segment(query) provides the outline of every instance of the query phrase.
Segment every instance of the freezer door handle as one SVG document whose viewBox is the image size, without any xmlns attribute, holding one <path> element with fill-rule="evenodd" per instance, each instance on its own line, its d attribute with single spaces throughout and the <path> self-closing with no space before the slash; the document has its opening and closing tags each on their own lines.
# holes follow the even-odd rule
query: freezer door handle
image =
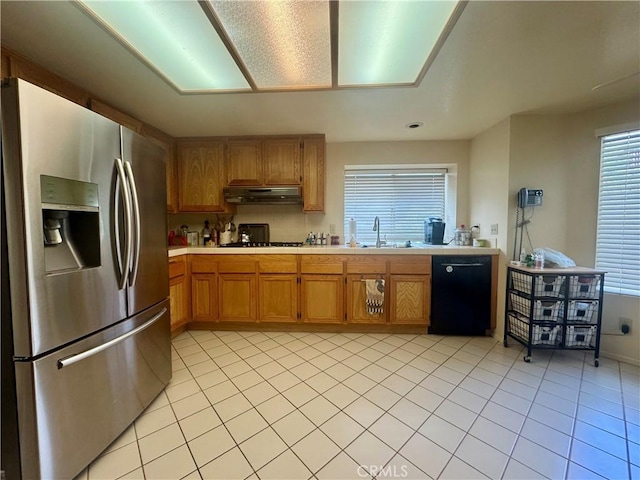
<svg viewBox="0 0 640 480">
<path fill-rule="evenodd" d="M 133 265 L 131 266 L 130 281 L 131 286 L 135 285 L 137 277 L 139 261 L 141 240 L 141 233 L 140 222 L 141 224 L 140 212 L 137 189 L 133 173 L 130 162 L 124 160 L 124 166 L 131 189 L 131 196 L 133 211 L 133 222 L 134 226 L 133 231 L 134 240 Z"/>
<path fill-rule="evenodd" d="M 131 227 L 132 223 L 131 212 L 131 200 L 122 160 L 116 157 L 115 162 L 117 176 L 115 197 L 115 218 L 114 218 L 116 233 L 115 237 L 116 245 L 116 249 L 118 260 L 118 266 L 120 270 L 119 290 L 123 290 L 126 286 L 129 275 L 129 266 L 131 263 L 132 248 L 131 235 Z M 120 186 L 120 191 L 123 199 L 124 205 L 125 220 L 124 224 L 125 234 L 125 259 L 121 263 L 121 254 L 120 237 L 118 229 L 119 216 L 118 207 L 118 186 Z"/>
<path fill-rule="evenodd" d="M 105 343 L 85 351 L 60 360 L 58 362 L 58 368 L 60 369 L 74 364 L 99 353 L 135 335 L 149 327 L 167 312 L 167 308 L 165 306 L 161 311 L 146 322 L 138 327 L 128 332 Z"/>
</svg>

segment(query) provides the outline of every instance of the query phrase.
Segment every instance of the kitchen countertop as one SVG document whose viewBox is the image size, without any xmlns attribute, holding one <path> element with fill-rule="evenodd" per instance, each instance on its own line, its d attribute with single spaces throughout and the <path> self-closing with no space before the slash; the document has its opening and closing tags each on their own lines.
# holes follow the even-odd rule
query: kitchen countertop
<svg viewBox="0 0 640 480">
<path fill-rule="evenodd" d="M 173 246 L 168 248 L 168 256 L 173 257 L 188 254 L 267 254 L 310 254 L 371 255 L 496 255 L 500 253 L 500 249 L 496 248 L 446 245 L 438 246 L 388 247 L 377 248 L 373 247 L 362 248 L 364 247 L 353 248 L 343 245 L 337 246 L 314 246 L 292 247 L 221 247 L 189 246 Z"/>
</svg>

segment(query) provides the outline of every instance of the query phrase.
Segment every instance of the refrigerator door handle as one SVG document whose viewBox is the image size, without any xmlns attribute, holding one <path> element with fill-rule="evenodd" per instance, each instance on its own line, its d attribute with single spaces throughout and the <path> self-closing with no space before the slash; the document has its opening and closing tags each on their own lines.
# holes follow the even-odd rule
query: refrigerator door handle
<svg viewBox="0 0 640 480">
<path fill-rule="evenodd" d="M 130 162 L 124 160 L 124 166 L 131 189 L 131 195 L 133 211 L 133 219 L 134 225 L 133 234 L 135 239 L 134 244 L 133 261 L 133 265 L 131 266 L 130 281 L 131 286 L 135 285 L 137 278 L 140 253 L 141 239 L 141 229 L 140 225 L 141 223 L 140 212 L 137 189 L 134 176 Z"/>
<path fill-rule="evenodd" d="M 149 327 L 167 312 L 167 308 L 163 308 L 160 312 L 155 315 L 148 321 L 134 329 L 126 333 L 107 342 L 95 347 L 78 354 L 73 355 L 64 359 L 58 360 L 58 369 L 60 369 L 74 364 L 99 353 L 125 340 L 130 337 L 135 335 Z"/>
<path fill-rule="evenodd" d="M 117 198 L 118 194 L 117 188 L 115 194 L 116 196 L 115 201 L 116 211 L 115 209 L 116 241 L 116 247 L 118 259 L 118 264 L 120 271 L 119 289 L 121 290 L 126 287 L 129 276 L 129 266 L 131 263 L 132 248 L 131 233 L 132 226 L 131 209 L 131 200 L 122 160 L 116 157 L 115 163 L 118 176 L 117 178 L 116 187 L 119 185 L 124 204 L 125 222 L 124 221 L 125 237 L 125 258 L 123 263 L 121 263 L 121 253 L 120 238 L 118 228 L 119 217 L 117 207 L 119 203 Z"/>
</svg>

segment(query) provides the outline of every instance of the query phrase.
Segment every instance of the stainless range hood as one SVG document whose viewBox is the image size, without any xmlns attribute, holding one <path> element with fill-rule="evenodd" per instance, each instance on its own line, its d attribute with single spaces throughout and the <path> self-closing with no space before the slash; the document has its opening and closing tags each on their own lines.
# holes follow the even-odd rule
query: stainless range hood
<svg viewBox="0 0 640 480">
<path fill-rule="evenodd" d="M 225 187 L 223 190 L 224 198 L 227 203 L 234 204 L 303 204 L 302 187 Z"/>
</svg>

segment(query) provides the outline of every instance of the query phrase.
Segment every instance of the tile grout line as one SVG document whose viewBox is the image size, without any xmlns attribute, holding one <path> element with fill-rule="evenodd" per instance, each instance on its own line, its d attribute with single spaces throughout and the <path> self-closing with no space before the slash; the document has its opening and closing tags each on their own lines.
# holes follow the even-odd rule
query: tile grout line
<svg viewBox="0 0 640 480">
<path fill-rule="evenodd" d="M 366 393 L 370 392 L 371 390 L 372 389 L 378 387 L 376 386 L 381 386 L 386 388 L 385 385 L 382 385 L 382 382 L 388 378 L 392 375 L 397 375 L 412 383 L 413 383 L 413 387 L 407 393 L 402 396 L 386 409 L 380 409 L 384 411 L 383 415 L 388 413 L 393 416 L 394 415 L 389 413 L 389 410 L 395 406 L 400 400 L 405 399 L 415 404 L 415 402 L 413 402 L 407 398 L 406 397 L 410 392 L 414 390 L 416 386 L 421 384 L 427 378 L 432 375 L 434 370 L 430 372 L 426 372 L 423 370 L 419 368 L 418 369 L 427 374 L 425 378 L 420 382 L 416 383 L 412 380 L 408 379 L 397 373 L 397 371 L 400 369 L 396 369 L 393 371 L 388 370 L 386 367 L 382 367 L 376 363 L 378 361 L 386 355 L 389 355 L 390 352 L 396 351 L 401 349 L 408 353 L 410 353 L 413 357 L 410 361 L 405 361 L 407 360 L 401 361 L 404 365 L 408 365 L 417 358 L 419 357 L 427 351 L 441 342 L 444 338 L 440 338 L 437 342 L 432 345 L 428 346 L 430 347 L 426 347 L 423 345 L 417 344 L 420 348 L 424 348 L 424 350 L 419 354 L 415 354 L 415 352 L 409 350 L 405 350 L 401 347 L 405 346 L 410 343 L 417 338 L 419 338 L 418 336 L 414 336 L 411 340 L 407 340 L 403 343 L 400 345 L 396 346 L 391 344 L 387 342 L 384 342 L 392 346 L 395 346 L 394 350 L 388 352 L 381 357 L 374 361 L 372 361 L 366 358 L 359 355 L 360 353 L 369 348 L 372 348 L 373 346 L 378 344 L 384 340 L 384 338 L 388 338 L 388 336 L 380 339 L 375 339 L 378 340 L 374 343 L 371 343 L 367 345 L 357 341 L 358 338 L 361 338 L 365 335 L 361 335 L 359 336 L 354 338 L 350 338 L 349 341 L 355 341 L 364 347 L 364 348 L 355 353 L 354 353 L 350 350 L 346 349 L 351 355 L 342 359 L 343 360 L 337 360 L 336 359 L 332 357 L 332 359 L 337 361 L 336 362 L 336 364 L 341 364 L 346 367 L 351 368 L 343 363 L 346 360 L 355 356 L 357 356 L 361 358 L 369 363 L 370 364 L 366 366 L 373 365 L 375 365 L 386 370 L 391 372 L 383 379 L 384 380 L 378 381 L 374 380 L 369 377 L 364 376 L 375 382 L 373 386 L 361 394 L 359 392 L 355 392 L 359 396 L 356 398 L 365 397 Z M 322 370 L 321 370 L 313 375 L 309 376 L 311 377 L 306 377 L 304 380 L 291 372 L 300 382 L 296 384 L 297 385 L 303 383 L 307 386 L 312 388 L 311 389 L 315 391 L 318 395 L 315 396 L 314 399 L 318 397 L 318 396 L 322 396 L 326 401 L 327 399 L 324 395 L 327 391 L 336 386 L 340 384 L 347 388 L 351 388 L 346 385 L 343 383 L 357 373 L 360 373 L 362 369 L 359 370 L 351 369 L 354 370 L 354 374 L 351 375 L 342 380 L 339 380 L 334 377 L 331 378 L 337 382 L 336 385 L 335 385 L 321 393 L 307 383 L 307 381 L 317 375 L 319 375 L 317 374 L 324 371 Z M 473 367 L 465 376 L 457 385 L 454 385 L 454 391 L 456 387 L 457 388 L 460 388 L 470 393 L 475 394 L 475 393 L 469 390 L 468 390 L 464 387 L 460 386 L 460 382 L 464 381 L 464 378 L 468 378 L 470 374 L 475 368 L 479 368 L 483 370 L 485 370 L 483 368 L 478 365 L 483 361 L 481 360 L 486 358 L 491 352 L 495 350 L 495 348 L 487 349 L 483 357 L 479 357 L 481 358 L 480 362 L 476 363 Z M 457 349 L 454 353 L 450 354 L 449 355 L 446 360 L 444 360 L 439 364 L 437 368 L 441 366 L 448 360 L 454 356 L 457 352 L 463 351 L 465 351 L 461 349 L 468 345 L 471 340 L 467 340 L 467 342 L 457 347 Z M 344 450 L 361 436 L 364 431 L 368 431 L 371 435 L 372 433 L 376 439 L 381 440 L 370 431 L 371 425 L 370 426 L 366 428 L 353 440 L 343 449 L 341 447 L 340 451 L 344 452 L 347 456 L 348 455 Z M 415 434 L 415 433 L 419 433 L 418 431 L 421 427 L 420 425 L 417 429 L 412 427 L 413 433 L 405 443 L 398 449 L 396 449 L 390 446 L 396 455 L 400 454 L 398 453 L 409 440 L 411 437 L 412 439 Z M 290 352 L 295 354 L 296 352 L 305 348 L 308 347 L 314 348 L 313 345 L 315 345 L 319 343 L 323 340 L 327 340 L 332 337 L 323 338 L 321 337 L 323 339 L 316 342 L 310 344 L 308 343 L 307 342 L 306 346 L 294 351 L 288 348 L 286 349 L 290 351 Z M 339 347 L 343 347 L 346 343 L 350 343 L 348 342 L 343 342 L 343 343 L 339 345 L 335 344 L 334 343 L 335 347 L 330 350 L 324 351 L 316 349 L 319 353 L 319 355 L 317 356 L 323 355 L 327 355 L 330 351 L 334 350 Z M 271 361 L 274 361 L 279 365 L 283 366 L 285 369 L 285 371 L 290 371 L 290 369 L 286 367 L 285 367 L 278 361 L 280 358 L 284 358 L 284 356 L 279 357 L 278 359 L 274 359 L 274 358 L 269 356 L 267 352 L 269 351 L 267 350 L 268 351 L 263 351 L 259 353 L 264 353 L 271 358 Z M 532 406 L 535 401 L 535 399 L 539 393 L 540 391 L 541 385 L 538 385 L 538 387 L 536 391 L 536 395 L 529 406 L 529 407 L 528 411 L 524 418 L 528 418 L 528 413 L 531 409 Z M 303 357 L 299 357 L 304 361 L 300 364 L 299 364 L 295 366 L 306 364 L 316 367 L 311 362 L 312 359 L 317 357 L 313 357 L 307 360 L 307 359 Z M 332 416 L 325 420 L 322 424 L 326 423 L 328 421 L 340 412 L 343 412 L 345 408 L 353 402 L 350 402 L 349 404 L 342 408 L 338 408 L 338 412 L 337 412 Z M 246 360 L 251 357 L 243 358 L 244 357 L 239 357 L 238 361 L 232 363 L 237 363 L 241 360 L 248 364 L 251 370 L 255 371 L 257 369 L 250 365 Z M 232 384 L 237 387 L 235 383 L 233 382 L 233 378 L 228 375 L 223 369 L 225 367 L 220 367 L 219 369 L 223 371 L 227 380 L 231 381 Z M 494 388 L 494 394 L 491 395 L 493 396 L 488 399 L 487 398 L 487 402 L 491 401 L 491 398 L 495 395 L 495 391 L 499 390 L 500 383 L 499 385 Z M 271 383 L 259 373 L 256 371 L 255 373 L 260 376 L 263 380 L 268 382 L 271 386 Z M 301 407 L 305 405 L 311 401 L 310 399 L 309 402 L 307 402 L 299 407 L 294 408 L 304 415 L 299 409 Z M 279 346 L 283 346 L 286 348 L 286 343 L 290 343 L 295 340 L 291 339 L 293 340 L 290 340 L 284 344 L 279 344 Z M 215 361 L 208 352 L 204 351 L 210 359 L 216 363 Z M 509 370 L 510 372 L 513 368 L 515 363 L 515 359 L 514 359 Z M 311 422 L 314 426 L 314 430 L 320 429 L 320 426 L 316 426 L 315 423 Z M 229 345 L 228 344 L 224 342 L 223 337 L 215 337 L 222 341 L 225 345 Z M 508 372 L 504 374 L 503 373 L 501 384 L 504 379 L 505 379 Z M 190 366 L 186 365 L 187 364 L 183 362 L 186 368 L 189 369 L 190 374 L 191 374 L 190 370 Z M 584 372 L 584 358 L 583 356 L 582 368 L 583 368 L 582 372 Z M 545 369 L 545 373 L 548 371 L 549 367 L 549 363 L 548 363 L 546 368 Z M 473 377 L 469 377 L 474 379 L 475 380 L 484 383 L 482 380 L 477 379 Z M 282 395 L 285 390 L 281 392 L 278 388 L 278 394 Z M 468 433 L 471 427 L 465 432 L 468 436 L 472 434 Z M 244 390 L 239 390 L 240 394 L 241 392 L 246 399 L 247 397 L 243 394 Z M 625 422 L 625 430 L 626 428 L 626 417 L 622 417 Z M 251 342 L 255 347 L 257 344 L 262 342 L 258 342 L 254 344 L 249 340 L 250 344 Z M 628 439 L 624 439 L 627 440 L 627 457 L 628 455 Z M 475 421 L 473 422 L 477 421 L 477 417 L 481 415 L 477 413 Z M 446 397 L 442 398 L 447 399 L 451 393 L 451 391 Z M 213 405 L 209 399 L 209 403 L 213 408 Z M 327 463 L 327 464 L 331 462 L 335 457 L 335 456 Z M 296 337 L 296 340 L 298 340 L 303 337 Z M 253 406 L 254 410 L 256 407 L 250 402 L 249 403 Z M 267 426 L 269 426 L 273 425 L 268 422 L 265 422 L 269 425 Z M 574 417 L 574 430 L 575 428 L 575 415 Z M 542 378 L 541 376 L 541 381 L 545 380 L 544 379 L 544 375 Z M 446 382 L 447 381 L 439 378 L 439 377 L 435 377 L 440 379 L 441 380 Z M 456 403 L 458 405 L 462 407 L 463 408 L 467 408 L 463 406 Z M 433 411 L 432 413 L 431 411 L 429 416 L 433 415 Z M 199 342 L 195 338 L 197 344 L 199 344 Z M 457 360 L 467 363 L 462 360 L 459 359 Z M 295 385 L 294 385 L 288 388 L 293 388 Z M 235 442 L 235 438 L 234 441 L 237 447 L 238 444 Z M 490 384 L 486 384 L 491 386 L 493 387 L 494 386 Z M 386 444 L 382 439 L 381 442 Z M 379 407 L 380 406 L 374 403 L 374 405 L 378 406 Z M 394 357 L 391 357 L 397 360 L 399 360 Z M 199 390 L 203 392 L 202 388 Z M 254 469 L 254 474 L 255 472 L 257 476 L 257 471 L 256 473 Z M 438 352 L 439 353 L 436 349 L 434 352 Z M 341 454 L 340 453 L 339 451 L 337 455 Z M 331 336 L 335 338 L 335 335 Z M 180 354 L 178 353 L 176 348 L 176 353 Z M 470 354 L 474 355 L 476 354 L 472 353 Z M 489 371 L 489 373 L 494 373 L 490 371 Z M 195 381 L 195 379 L 197 377 L 193 377 Z M 267 401 L 269 399 L 267 399 L 263 401 Z M 288 447 L 289 450 L 292 447 Z M 229 365 L 224 365 L 227 366 L 232 364 L 227 364 Z M 422 423 L 423 425 L 426 420 Z M 269 339 L 274 339 L 270 337 Z M 276 347 L 278 346 L 274 347 L 272 348 L 278 348 Z M 430 360 L 428 360 L 432 362 L 434 361 Z M 234 342 L 230 342 L 228 343 L 232 343 Z M 200 346 L 201 348 L 202 350 L 202 346 Z M 379 353 L 383 353 L 385 352 L 381 352 Z M 469 353 L 471 352 L 467 352 L 465 353 Z M 414 367 L 412 368 L 416 368 L 418 367 Z M 197 381 L 196 379 L 196 383 L 198 383 Z M 554 382 L 552 381 L 552 383 L 556 383 Z M 623 409 L 624 411 L 624 407 L 623 405 Z M 284 442 L 285 444 L 286 446 L 286 442 Z M 246 337 L 242 337 L 245 338 L 246 340 Z M 517 383 L 517 380 L 513 380 L 516 381 Z M 442 419 L 445 421 L 447 420 Z M 274 459 L 270 460 L 273 461 Z M 270 463 L 269 461 L 267 464 Z M 258 353 L 255 354 L 258 355 Z M 424 358 L 426 357 L 421 357 Z M 434 393 L 436 392 L 431 392 Z M 269 397 L 272 398 L 274 397 Z M 306 414 L 305 417 L 306 419 Z M 224 423 L 226 422 L 221 422 Z M 184 436 L 184 431 L 183 434 Z M 298 440 L 299 441 L 302 439 Z M 513 446 L 512 449 L 513 451 Z M 510 455 L 509 456 L 511 459 Z"/>
<path fill-rule="evenodd" d="M 453 452 L 451 452 L 451 456 L 445 464 L 443 468 L 439 474 L 440 475 L 445 471 L 447 467 L 450 463 L 453 457 L 463 462 L 468 465 L 475 470 L 479 471 L 475 466 L 470 465 L 465 461 L 455 455 L 458 450 L 462 444 L 465 437 L 469 435 L 484 443 L 487 443 L 480 439 L 479 439 L 470 433 L 471 429 L 481 415 L 481 412 L 476 414 L 470 410 L 468 410 L 475 414 L 475 418 L 469 427 L 464 431 L 465 433 L 464 437 L 461 440 L 459 444 L 458 444 Z M 469 377 L 469 373 L 474 369 L 472 369 L 455 387 L 465 389 L 459 385 L 467 378 L 472 378 L 474 377 Z M 479 363 L 487 357 L 487 355 L 494 349 L 491 349 L 483 356 L 480 362 L 474 366 L 480 368 L 482 367 L 478 367 Z M 431 414 L 450 424 L 447 420 L 441 417 L 434 412 Z M 495 389 L 491 397 L 487 400 L 487 404 L 499 388 L 499 384 Z M 455 389 L 455 388 L 444 398 L 443 401 L 448 399 L 448 398 Z M 456 401 L 450 400 L 452 402 L 461 407 L 467 409 L 463 405 L 459 405 Z M 443 362 L 442 366 L 447 362 Z M 512 365 L 515 361 L 515 358 L 512 363 Z M 427 422 L 428 418 L 423 424 Z M 482 410 L 487 406 L 485 405 Z M 484 472 L 479 472 L 482 473 L 484 476 Z M 506 378 L 506 374 L 503 378 Z M 460 428 L 458 427 L 454 425 L 454 427 Z M 416 429 L 416 433 L 420 433 L 417 431 Z M 448 357 L 452 358 L 453 356 Z M 443 403 L 441 402 L 440 406 Z M 420 429 L 423 426 L 421 425 Z M 476 395 L 478 394 L 473 393 Z M 472 393 L 474 392 L 469 392 Z M 505 467 L 506 469 L 506 464 Z"/>
</svg>

